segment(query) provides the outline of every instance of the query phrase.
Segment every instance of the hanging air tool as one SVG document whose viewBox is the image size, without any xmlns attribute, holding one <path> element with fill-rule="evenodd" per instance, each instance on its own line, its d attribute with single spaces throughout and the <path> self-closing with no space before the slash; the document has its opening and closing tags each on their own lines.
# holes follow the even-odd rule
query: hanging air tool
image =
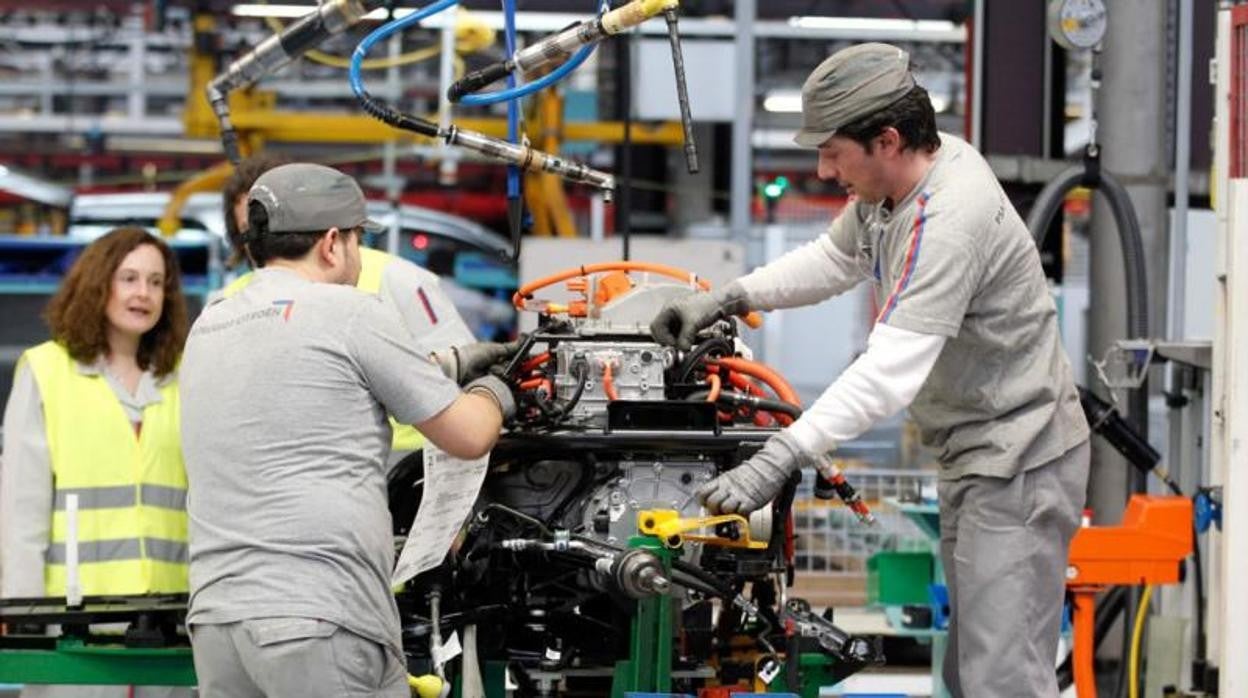
<svg viewBox="0 0 1248 698">
<path fill-rule="evenodd" d="M 615 185 L 614 177 L 581 164 L 532 148 L 525 144 L 517 144 L 476 132 L 463 129 L 452 125 L 448 130 L 438 132 L 437 136 L 444 139 L 446 143 L 477 152 L 490 158 L 515 165 L 526 171 L 552 173 L 570 181 L 587 184 L 602 190 L 604 200 L 610 202 Z"/>
<path fill-rule="evenodd" d="M 613 35 L 618 34 L 660 14 L 664 15 L 667 22 L 672 46 L 675 76 L 684 132 L 686 160 L 690 173 L 698 171 L 696 148 L 694 141 L 682 52 L 680 46 L 677 22 L 678 0 L 634 0 L 629 3 L 585 22 L 580 22 L 514 53 L 507 59 L 470 73 L 448 88 L 448 98 L 454 102 L 514 73 L 527 74 L 565 62 L 581 47 L 599 42 Z"/>
<path fill-rule="evenodd" d="M 393 127 L 444 140 L 447 144 L 473 151 L 492 159 L 517 166 L 527 171 L 552 173 L 570 181 L 591 185 L 602 190 L 604 198 L 609 201 L 615 185 L 614 177 L 581 164 L 530 147 L 524 144 L 517 144 L 452 125 L 444 130 L 435 123 L 420 117 L 400 112 L 374 98 L 360 85 L 356 93 L 364 110 L 372 116 Z"/>
<path fill-rule="evenodd" d="M 532 44 L 505 60 L 470 73 L 449 87 L 448 96 L 452 102 L 457 102 L 464 96 L 475 92 L 513 73 L 528 74 L 543 68 L 560 64 L 567 60 L 575 50 L 636 26 L 668 9 L 677 7 L 677 0 L 634 0 L 627 4 L 591 20 L 577 23 L 562 31 Z"/>
<path fill-rule="evenodd" d="M 536 149 L 451 125 L 445 129 L 427 119 L 400 111 L 373 97 L 364 87 L 360 67 L 366 55 L 376 43 L 405 28 L 454 4 L 457 0 L 439 0 L 422 9 L 373 31 L 353 51 L 349 72 L 349 82 L 352 90 L 366 113 L 393 127 L 444 141 L 449 144 L 473 151 L 500 162 L 515 165 L 527 171 L 551 173 L 572 181 L 588 184 L 604 191 L 604 198 L 609 199 L 615 185 L 613 176 Z"/>
<path fill-rule="evenodd" d="M 280 32 L 268 38 L 251 51 L 233 61 L 226 70 L 213 79 L 205 88 L 207 98 L 219 122 L 225 154 L 231 163 L 237 164 L 240 159 L 236 133 L 229 119 L 228 94 L 232 90 L 250 86 L 263 77 L 279 70 L 332 36 L 340 34 L 360 21 L 372 9 L 361 0 L 328 0 Z"/>
</svg>

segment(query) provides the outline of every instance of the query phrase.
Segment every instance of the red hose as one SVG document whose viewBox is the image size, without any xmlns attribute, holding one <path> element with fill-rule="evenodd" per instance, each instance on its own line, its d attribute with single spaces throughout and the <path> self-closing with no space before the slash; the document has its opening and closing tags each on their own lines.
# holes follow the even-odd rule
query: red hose
<svg viewBox="0 0 1248 698">
<path fill-rule="evenodd" d="M 796 393 L 791 386 L 780 374 L 764 364 L 737 357 L 724 357 L 724 358 L 708 360 L 708 363 L 718 364 L 735 371 L 757 378 L 767 384 L 779 399 L 796 407 L 801 407 L 801 403 Z"/>
<path fill-rule="evenodd" d="M 540 376 L 524 380 L 519 383 L 519 388 L 522 390 L 530 390 L 538 388 L 548 379 Z"/>
<path fill-rule="evenodd" d="M 767 392 L 745 376 L 751 376 L 764 382 L 780 400 L 801 409 L 800 401 L 791 385 L 780 374 L 764 364 L 738 357 L 724 357 L 705 361 L 708 380 L 713 376 L 718 377 L 721 365 L 726 371 L 727 380 L 734 387 L 756 397 L 768 398 Z M 784 427 L 793 423 L 793 418 L 787 414 L 756 412 L 753 422 L 758 426 L 768 426 L 766 414 L 774 414 L 774 418 Z"/>
<path fill-rule="evenodd" d="M 756 397 L 768 397 L 767 393 L 755 383 L 740 373 L 733 371 L 727 373 L 729 382 L 736 388 Z"/>
<path fill-rule="evenodd" d="M 728 382 L 733 383 L 733 387 L 755 397 L 768 397 L 768 393 L 758 386 L 755 382 L 735 371 L 728 371 Z M 754 412 L 754 427 L 767 427 L 774 426 L 776 421 L 771 412 Z M 785 414 L 780 417 L 790 417 Z"/>
<path fill-rule="evenodd" d="M 711 386 L 710 391 L 706 399 L 707 402 L 715 403 L 721 392 L 722 381 L 719 375 L 715 373 L 709 373 L 707 376 L 707 381 Z"/>
<path fill-rule="evenodd" d="M 526 375 L 533 370 L 547 363 L 551 358 L 550 352 L 544 352 L 526 360 L 519 368 L 519 375 Z"/>
<path fill-rule="evenodd" d="M 602 383 L 604 392 L 608 399 L 612 401 L 618 400 L 618 394 L 614 385 L 612 374 L 611 362 L 604 362 L 603 366 Z"/>
</svg>

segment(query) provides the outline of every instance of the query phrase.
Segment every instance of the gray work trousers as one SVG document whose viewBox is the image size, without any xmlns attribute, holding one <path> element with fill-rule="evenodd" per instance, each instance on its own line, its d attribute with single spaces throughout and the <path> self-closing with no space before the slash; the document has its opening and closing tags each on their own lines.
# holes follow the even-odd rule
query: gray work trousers
<svg viewBox="0 0 1248 698">
<path fill-rule="evenodd" d="M 1090 447 L 1086 440 L 1054 460 L 1010 478 L 970 476 L 938 484 L 941 522 L 941 552 L 952 610 L 942 677 L 954 698 L 1056 698 L 1059 694 L 1055 676 L 1056 652 L 1059 637 L 1069 545 L 1079 522 L 1086 495 Z"/>
<path fill-rule="evenodd" d="M 344 696 L 385 696 L 395 698 L 410 698 L 405 668 L 395 652 L 374 641 L 355 634 L 332 623 L 316 619 L 287 617 L 255 619 L 223 624 L 195 624 L 191 629 L 192 647 L 200 694 L 204 698 L 338 698 Z"/>
</svg>

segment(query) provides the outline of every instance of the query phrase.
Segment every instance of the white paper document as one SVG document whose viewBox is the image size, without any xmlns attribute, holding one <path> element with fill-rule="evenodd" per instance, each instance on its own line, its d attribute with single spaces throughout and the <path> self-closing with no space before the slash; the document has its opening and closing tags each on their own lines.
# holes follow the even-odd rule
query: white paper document
<svg viewBox="0 0 1248 698">
<path fill-rule="evenodd" d="M 392 576 L 392 586 L 400 584 L 440 564 L 470 513 L 480 491 L 489 464 L 489 455 L 473 460 L 456 459 L 427 442 L 424 447 L 424 476 L 422 500 Z"/>
</svg>

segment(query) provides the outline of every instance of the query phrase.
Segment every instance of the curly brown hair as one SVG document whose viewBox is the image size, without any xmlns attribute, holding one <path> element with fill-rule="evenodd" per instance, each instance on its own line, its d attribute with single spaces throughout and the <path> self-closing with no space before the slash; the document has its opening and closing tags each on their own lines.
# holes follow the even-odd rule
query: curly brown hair
<svg viewBox="0 0 1248 698">
<path fill-rule="evenodd" d="M 231 250 L 227 265 L 231 267 L 237 266 L 245 260 L 244 244 L 241 238 L 242 233 L 234 216 L 234 204 L 240 196 L 245 197 L 256 180 L 267 171 L 281 165 L 291 163 L 289 159 L 277 154 L 262 153 L 247 158 L 238 163 L 223 186 L 223 211 L 227 235 Z"/>
<path fill-rule="evenodd" d="M 155 326 L 141 337 L 137 359 L 139 366 L 163 377 L 176 369 L 188 332 L 188 312 L 181 288 L 180 273 L 176 257 L 164 241 L 141 228 L 124 227 L 112 230 L 85 248 L 72 266 L 45 310 L 44 317 L 55 340 L 63 344 L 74 359 L 83 363 L 91 363 L 108 351 L 106 306 L 110 297 L 114 274 L 126 256 L 141 245 L 150 244 L 162 254 L 166 268 L 163 305 L 160 318 Z"/>
</svg>

